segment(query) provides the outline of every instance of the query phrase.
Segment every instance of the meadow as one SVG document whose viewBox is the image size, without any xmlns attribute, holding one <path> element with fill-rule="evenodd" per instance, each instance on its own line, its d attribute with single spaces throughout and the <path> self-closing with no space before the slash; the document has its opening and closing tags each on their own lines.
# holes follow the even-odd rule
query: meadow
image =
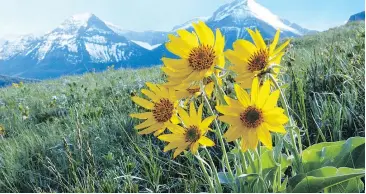
<svg viewBox="0 0 366 194">
<path fill-rule="evenodd" d="M 88 73 L 81 76 L 68 76 L 53 80 L 8 87 L 0 89 L 0 192 L 208 192 L 209 188 L 194 156 L 188 153 L 173 160 L 171 152 L 163 153 L 164 143 L 149 135 L 139 136 L 134 128 L 138 121 L 129 117 L 130 113 L 139 112 L 140 108 L 131 101 L 131 96 L 140 95 L 139 89 L 146 87 L 145 82 L 163 83 L 165 77 L 159 67 L 134 70 L 130 69 L 116 70 L 112 67 L 102 73 Z M 323 142 L 352 141 L 357 137 L 365 137 L 365 23 L 349 24 L 316 34 L 294 39 L 281 63 L 285 72 L 281 79 L 283 83 L 282 87 L 289 102 L 290 114 L 293 116 L 301 136 L 299 143 L 304 150 L 314 144 Z M 364 178 L 336 187 L 324 190 L 328 192 L 364 192 Z M 364 148 L 341 158 L 351 158 L 355 155 L 359 156 L 358 164 L 364 169 Z M 220 148 L 210 148 L 215 164 L 219 169 Z M 248 187 L 248 192 L 272 192 L 271 187 L 264 191 L 256 189 L 256 185 Z M 283 170 L 287 177 L 291 178 L 291 166 Z M 232 188 L 223 184 L 224 192 L 232 192 Z M 283 188 L 283 192 L 290 191 Z"/>
</svg>

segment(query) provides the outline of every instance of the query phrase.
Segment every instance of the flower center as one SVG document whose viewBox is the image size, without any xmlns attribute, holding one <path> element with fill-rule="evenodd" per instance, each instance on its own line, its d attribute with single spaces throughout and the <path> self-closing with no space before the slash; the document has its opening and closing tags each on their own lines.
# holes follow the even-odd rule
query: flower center
<svg viewBox="0 0 366 194">
<path fill-rule="evenodd" d="M 189 60 L 189 66 L 193 68 L 193 70 L 198 71 L 209 69 L 214 63 L 216 56 L 215 52 L 212 46 L 206 45 L 201 45 L 197 47 L 192 49 L 189 55 L 188 62 Z"/>
<path fill-rule="evenodd" d="M 256 71 L 260 71 L 264 69 L 268 63 L 269 55 L 267 50 L 260 49 L 260 50 L 254 53 L 250 58 L 248 62 L 248 70 L 252 72 Z"/>
<path fill-rule="evenodd" d="M 186 89 L 190 94 L 194 94 L 200 91 L 200 90 L 199 86 L 198 88 L 190 88 Z"/>
<path fill-rule="evenodd" d="M 200 139 L 201 135 L 199 128 L 196 126 L 190 126 L 186 132 L 185 134 L 185 138 L 186 142 L 193 142 L 191 143 L 198 141 Z"/>
<path fill-rule="evenodd" d="M 248 128 L 254 128 L 258 127 L 262 122 L 263 124 L 263 116 L 262 111 L 254 107 L 250 106 L 244 111 L 244 112 L 240 114 L 240 119 L 244 125 L 245 126 Z"/>
<path fill-rule="evenodd" d="M 161 122 L 165 122 L 169 120 L 172 117 L 173 113 L 174 106 L 172 102 L 168 99 L 160 99 L 160 101 L 155 103 L 154 105 L 154 109 L 152 110 L 153 114 L 154 117 L 156 121 Z"/>
</svg>

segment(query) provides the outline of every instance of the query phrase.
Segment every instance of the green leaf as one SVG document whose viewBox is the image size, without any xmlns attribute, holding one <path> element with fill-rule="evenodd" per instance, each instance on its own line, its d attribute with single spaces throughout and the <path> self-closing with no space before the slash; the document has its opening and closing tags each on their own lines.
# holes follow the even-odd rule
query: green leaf
<svg viewBox="0 0 366 194">
<path fill-rule="evenodd" d="M 302 156 L 302 160 L 304 172 L 308 172 L 325 166 L 343 167 L 360 168 L 365 166 L 364 150 L 365 138 L 361 137 L 352 137 L 346 141 L 330 142 L 326 142 L 314 145 L 310 147 L 303 151 Z"/>
<path fill-rule="evenodd" d="M 328 189 L 329 192 L 334 193 L 361 193 L 364 189 L 364 183 L 359 178 L 355 178 L 337 185 L 333 186 Z"/>
<path fill-rule="evenodd" d="M 294 193 L 300 192 L 302 193 L 307 192 L 314 193 L 323 191 L 325 188 L 339 184 L 355 178 L 364 176 L 365 172 L 364 169 L 355 169 L 343 167 L 339 168 L 331 167 L 324 167 L 319 169 L 311 171 L 307 173 L 297 175 L 289 180 L 288 192 L 296 192 Z"/>
<path fill-rule="evenodd" d="M 218 177 L 221 184 L 228 184 L 233 182 L 233 181 L 232 177 L 231 179 L 228 173 L 226 172 L 218 172 Z"/>
</svg>

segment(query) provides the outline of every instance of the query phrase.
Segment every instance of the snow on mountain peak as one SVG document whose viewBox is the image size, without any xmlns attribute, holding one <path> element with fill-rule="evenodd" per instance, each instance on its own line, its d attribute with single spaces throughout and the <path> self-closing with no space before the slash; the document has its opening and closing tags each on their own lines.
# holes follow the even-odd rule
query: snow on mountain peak
<svg viewBox="0 0 366 194">
<path fill-rule="evenodd" d="M 76 14 L 71 17 L 74 21 L 87 22 L 90 18 L 94 16 L 94 14 L 88 12 L 86 13 Z"/>
<path fill-rule="evenodd" d="M 180 25 L 178 25 L 174 27 L 173 27 L 172 31 L 176 31 L 180 29 L 186 29 L 192 26 L 192 23 L 195 23 L 199 21 L 206 21 L 210 18 L 208 17 L 197 17 L 195 18 L 194 18 Z"/>
<path fill-rule="evenodd" d="M 280 30 L 290 31 L 296 34 L 301 35 L 301 33 L 295 29 L 283 23 L 279 17 L 263 6 L 259 4 L 254 0 L 234 0 L 233 2 L 226 4 L 222 6 L 215 12 L 213 17 L 209 20 L 218 21 L 230 16 L 231 17 L 239 20 L 244 19 L 249 17 L 253 17 L 263 21 L 272 26 L 276 29 L 282 29 Z"/>
</svg>

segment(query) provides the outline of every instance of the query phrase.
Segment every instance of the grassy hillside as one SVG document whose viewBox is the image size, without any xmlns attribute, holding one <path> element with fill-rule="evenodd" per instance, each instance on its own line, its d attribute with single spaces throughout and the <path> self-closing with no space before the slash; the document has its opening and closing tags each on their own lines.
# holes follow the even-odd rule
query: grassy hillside
<svg viewBox="0 0 366 194">
<path fill-rule="evenodd" d="M 89 73 L 79 77 L 64 77 L 57 80 L 26 84 L 21 88 L 11 87 L 0 89 L 0 123 L 4 129 L 0 138 L 0 191 L 5 192 L 201 192 L 207 190 L 196 160 L 190 154 L 172 161 L 171 154 L 162 152 L 162 143 L 150 136 L 138 136 L 133 128 L 136 122 L 128 117 L 129 113 L 138 111 L 136 106 L 130 100 L 130 95 L 136 95 L 139 88 L 143 87 L 146 81 L 161 82 L 164 76 L 157 67 L 139 70 L 111 70 L 98 74 Z M 352 136 L 364 136 L 365 79 L 364 70 L 364 44 L 365 32 L 363 23 L 353 23 L 322 33 L 293 40 L 292 45 L 283 62 L 288 75 L 283 79 L 292 81 L 286 87 L 286 92 L 298 125 L 302 130 L 304 148 L 317 142 L 342 140 Z"/>
<path fill-rule="evenodd" d="M 14 83 L 18 83 L 23 82 L 25 83 L 30 82 L 37 82 L 37 80 L 26 79 L 22 78 L 12 77 L 1 75 L 0 76 L 0 88 L 3 87 L 11 85 Z"/>
</svg>

